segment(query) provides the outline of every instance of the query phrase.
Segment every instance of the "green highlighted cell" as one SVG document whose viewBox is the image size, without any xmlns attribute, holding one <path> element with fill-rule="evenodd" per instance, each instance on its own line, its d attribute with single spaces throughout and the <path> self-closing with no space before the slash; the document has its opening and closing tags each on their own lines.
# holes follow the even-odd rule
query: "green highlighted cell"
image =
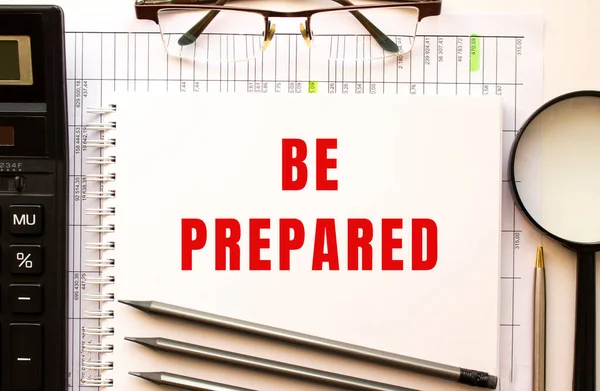
<svg viewBox="0 0 600 391">
<path fill-rule="evenodd" d="M 480 70 L 481 62 L 481 39 L 478 35 L 474 34 L 470 37 L 470 72 L 476 72 Z"/>
<path fill-rule="evenodd" d="M 308 91 L 310 93 L 318 93 L 318 82 L 311 81 L 309 82 Z"/>
</svg>

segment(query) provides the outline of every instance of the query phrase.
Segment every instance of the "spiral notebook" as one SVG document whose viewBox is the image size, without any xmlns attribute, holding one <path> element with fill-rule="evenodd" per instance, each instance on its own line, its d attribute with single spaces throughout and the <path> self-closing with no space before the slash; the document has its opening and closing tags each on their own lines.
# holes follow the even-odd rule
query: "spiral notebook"
<svg viewBox="0 0 600 391">
<path fill-rule="evenodd" d="M 115 105 L 98 114 L 102 125 L 95 128 L 104 154 L 91 160 L 102 166 L 100 177 L 105 179 L 103 206 L 97 210 L 105 227 L 103 253 L 97 267 L 115 282 L 102 293 L 116 300 L 103 304 L 107 317 L 99 325 L 106 333 L 99 345 L 99 361 L 110 364 L 110 370 L 100 370 L 98 377 L 118 391 L 164 389 L 160 386 L 132 376 L 128 372 L 167 372 L 254 390 L 331 390 L 335 388 L 218 363 L 154 351 L 128 341 L 124 337 L 160 337 L 421 390 L 464 390 L 457 383 L 309 349 L 149 314 L 122 304 L 117 300 L 152 300 L 450 365 L 498 374 L 500 236 L 502 167 L 502 107 L 497 97 L 439 97 L 292 95 L 117 93 L 109 98 Z"/>
</svg>

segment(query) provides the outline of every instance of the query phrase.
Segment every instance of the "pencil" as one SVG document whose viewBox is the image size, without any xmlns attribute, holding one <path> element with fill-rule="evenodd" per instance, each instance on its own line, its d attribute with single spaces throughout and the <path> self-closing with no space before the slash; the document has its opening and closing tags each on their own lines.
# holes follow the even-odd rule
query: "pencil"
<svg viewBox="0 0 600 391">
<path fill-rule="evenodd" d="M 250 389 L 237 387 L 184 376 L 165 372 L 129 372 L 129 374 L 143 379 L 158 385 L 162 386 L 195 391 L 255 391 Z"/>
<path fill-rule="evenodd" d="M 534 283 L 534 364 L 533 391 L 545 391 L 545 351 L 546 337 L 545 332 L 546 324 L 546 306 L 545 267 L 542 247 L 538 247 L 536 257 Z"/>
<path fill-rule="evenodd" d="M 198 359 L 204 359 L 226 364 L 239 366 L 264 372 L 330 386 L 338 387 L 342 389 L 365 391 L 416 391 L 416 390 L 398 386 L 320 370 L 285 363 L 231 352 L 163 338 L 142 338 L 124 337 L 129 341 L 134 342 L 154 350 L 192 357 Z"/>
<path fill-rule="evenodd" d="M 139 301 L 119 300 L 119 302 L 133 307 L 146 313 L 169 317 L 219 327 L 230 330 L 313 348 L 363 360 L 395 367 L 396 368 L 452 381 L 468 385 L 492 389 L 496 389 L 498 378 L 485 372 L 420 359 L 323 338 L 250 322 L 173 305 L 156 301 Z"/>
</svg>

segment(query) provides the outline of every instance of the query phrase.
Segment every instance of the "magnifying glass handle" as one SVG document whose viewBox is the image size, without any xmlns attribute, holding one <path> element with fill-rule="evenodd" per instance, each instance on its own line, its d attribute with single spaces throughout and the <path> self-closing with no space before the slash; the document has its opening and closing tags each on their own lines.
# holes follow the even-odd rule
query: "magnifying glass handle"
<svg viewBox="0 0 600 391">
<path fill-rule="evenodd" d="M 596 342 L 595 338 L 596 326 L 595 312 L 596 308 L 595 301 L 595 252 L 579 250 L 577 254 L 578 261 L 577 278 L 577 293 L 575 339 L 574 370 L 573 387 L 573 391 L 595 391 L 595 354 Z"/>
</svg>

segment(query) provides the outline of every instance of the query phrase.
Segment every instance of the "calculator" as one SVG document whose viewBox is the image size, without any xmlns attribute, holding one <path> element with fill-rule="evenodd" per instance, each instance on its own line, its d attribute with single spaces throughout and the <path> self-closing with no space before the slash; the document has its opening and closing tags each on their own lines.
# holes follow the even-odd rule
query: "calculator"
<svg viewBox="0 0 600 391">
<path fill-rule="evenodd" d="M 63 391 L 67 389 L 67 365 L 68 207 L 68 145 L 67 100 L 63 11 L 57 6 L 32 6 L 0 5 L 0 391 Z"/>
</svg>

